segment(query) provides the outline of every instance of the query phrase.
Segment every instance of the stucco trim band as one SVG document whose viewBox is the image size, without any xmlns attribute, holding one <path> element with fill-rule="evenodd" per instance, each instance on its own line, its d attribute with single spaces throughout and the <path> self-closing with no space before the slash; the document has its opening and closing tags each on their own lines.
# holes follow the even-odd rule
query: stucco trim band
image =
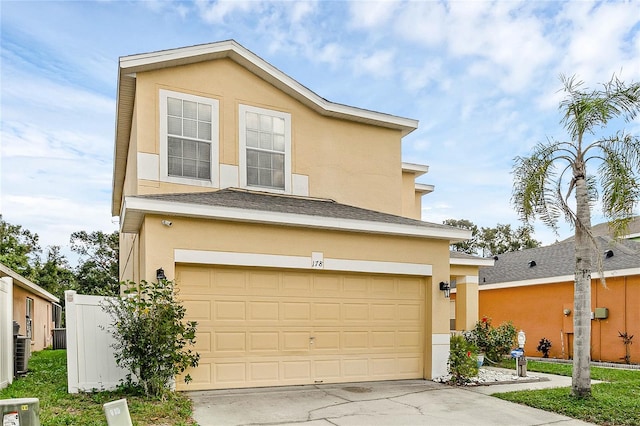
<svg viewBox="0 0 640 426">
<path fill-rule="evenodd" d="M 348 259 L 340 259 L 324 258 L 323 268 L 312 268 L 312 256 L 299 256 L 277 255 L 258 253 L 247 253 L 178 249 L 174 249 L 174 258 L 176 263 L 186 263 L 233 266 L 262 267 L 282 268 L 350 272 L 356 272 L 401 275 L 426 276 L 432 276 L 432 265 L 396 262 L 372 261 Z"/>
</svg>

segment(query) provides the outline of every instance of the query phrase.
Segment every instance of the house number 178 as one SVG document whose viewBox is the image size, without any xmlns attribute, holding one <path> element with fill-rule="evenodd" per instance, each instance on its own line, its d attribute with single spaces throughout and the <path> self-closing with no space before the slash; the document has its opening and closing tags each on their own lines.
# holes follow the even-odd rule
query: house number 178
<svg viewBox="0 0 640 426">
<path fill-rule="evenodd" d="M 312 252 L 311 259 L 311 268 L 314 269 L 324 269 L 324 257 L 323 252 Z"/>
</svg>

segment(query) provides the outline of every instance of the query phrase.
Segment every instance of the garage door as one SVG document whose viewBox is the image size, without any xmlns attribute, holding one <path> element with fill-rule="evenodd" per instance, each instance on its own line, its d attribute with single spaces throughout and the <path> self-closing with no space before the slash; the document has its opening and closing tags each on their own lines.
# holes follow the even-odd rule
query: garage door
<svg viewBox="0 0 640 426">
<path fill-rule="evenodd" d="M 193 390 L 418 378 L 423 378 L 424 354 L 425 291 L 424 279 L 415 277 L 371 275 L 246 268 L 206 267 L 178 265 L 175 272 L 180 297 L 187 310 L 187 318 L 198 322 L 197 349 L 201 356 L 200 364 L 191 374 L 193 381 L 187 386 L 179 380 L 178 389 Z"/>
</svg>

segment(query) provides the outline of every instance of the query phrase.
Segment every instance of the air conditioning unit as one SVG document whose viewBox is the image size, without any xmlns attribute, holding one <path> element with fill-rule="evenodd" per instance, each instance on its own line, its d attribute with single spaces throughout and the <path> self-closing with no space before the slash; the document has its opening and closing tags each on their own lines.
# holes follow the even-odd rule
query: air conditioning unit
<svg viewBox="0 0 640 426">
<path fill-rule="evenodd" d="M 2 421 L 2 426 L 40 426 L 39 415 L 39 402 L 38 398 L 19 398 L 15 399 L 8 399 L 0 400 L 0 413 Z"/>
<path fill-rule="evenodd" d="M 66 349 L 66 328 L 54 328 L 53 331 L 53 348 L 54 350 L 59 349 Z"/>
<path fill-rule="evenodd" d="M 28 365 L 28 361 L 30 357 L 30 339 L 25 336 L 16 336 L 14 340 L 14 376 L 22 375 L 27 373 Z"/>
</svg>

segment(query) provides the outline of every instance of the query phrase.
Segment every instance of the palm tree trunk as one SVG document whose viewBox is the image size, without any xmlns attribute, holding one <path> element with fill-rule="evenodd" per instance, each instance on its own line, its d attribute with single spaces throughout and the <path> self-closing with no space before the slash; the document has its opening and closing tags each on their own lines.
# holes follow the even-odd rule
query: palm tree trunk
<svg viewBox="0 0 640 426">
<path fill-rule="evenodd" d="M 591 270 L 592 266 L 591 255 L 591 246 L 589 236 L 591 227 L 590 216 L 590 209 L 585 175 L 578 171 L 576 178 L 576 204 L 577 222 L 575 226 L 575 271 L 574 294 L 574 345 L 572 383 L 572 392 L 574 396 L 585 397 L 591 395 L 590 363 L 591 333 Z"/>
</svg>

